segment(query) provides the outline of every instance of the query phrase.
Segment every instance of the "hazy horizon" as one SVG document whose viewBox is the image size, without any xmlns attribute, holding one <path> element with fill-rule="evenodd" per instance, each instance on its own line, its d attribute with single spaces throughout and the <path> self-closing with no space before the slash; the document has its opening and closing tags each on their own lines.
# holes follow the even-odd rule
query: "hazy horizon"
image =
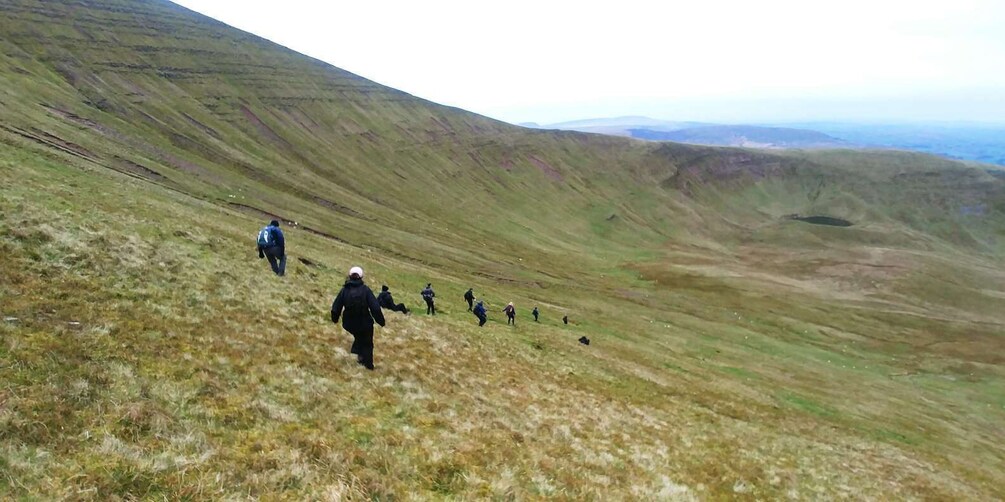
<svg viewBox="0 0 1005 502">
<path fill-rule="evenodd" d="M 547 3 L 519 0 L 502 4 L 441 1 L 418 3 L 395 0 L 321 3 L 297 0 L 277 4 L 269 0 L 177 0 L 177 3 L 336 66 L 419 97 L 511 122 L 551 123 L 594 117 L 640 115 L 683 121 L 784 123 L 813 121 L 940 122 L 1001 122 L 1005 121 L 1005 32 L 1005 2 L 982 0 L 935 1 L 857 0 L 825 5 L 792 0 L 680 2 L 654 4 L 638 0 L 594 5 L 562 0 Z"/>
<path fill-rule="evenodd" d="M 784 125 L 822 123 L 854 123 L 876 125 L 921 125 L 942 126 L 965 125 L 993 127 L 1005 127 L 1005 115 L 991 112 L 973 115 L 968 118 L 948 118 L 932 113 L 911 113 L 912 100 L 899 101 L 878 99 L 842 102 L 822 100 L 814 102 L 807 100 L 726 101 L 701 103 L 629 103 L 623 106 L 614 104 L 597 107 L 581 107 L 574 105 L 536 108 L 525 112 L 528 116 L 536 112 L 543 117 L 558 117 L 558 120 L 507 120 L 515 124 L 532 123 L 547 125 L 597 119 L 613 119 L 627 117 L 640 117 L 669 122 L 700 122 L 718 124 Z M 855 113 L 860 109 L 875 109 L 882 106 L 884 113 Z M 601 112 L 593 115 L 574 115 L 584 110 Z M 893 113 L 889 110 L 903 109 L 904 113 Z M 762 109 L 775 109 L 774 113 L 766 113 Z M 948 108 L 952 103 L 943 104 Z"/>
</svg>

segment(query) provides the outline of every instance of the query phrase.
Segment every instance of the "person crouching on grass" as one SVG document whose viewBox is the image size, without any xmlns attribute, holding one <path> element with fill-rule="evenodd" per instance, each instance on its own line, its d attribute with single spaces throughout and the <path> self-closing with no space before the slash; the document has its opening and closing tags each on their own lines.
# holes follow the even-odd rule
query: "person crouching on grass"
<svg viewBox="0 0 1005 502">
<path fill-rule="evenodd" d="M 350 269 L 348 279 L 336 297 L 331 308 L 331 318 L 333 323 L 337 324 L 341 315 L 343 328 L 355 337 L 351 349 L 351 353 L 356 354 L 358 363 L 369 370 L 373 370 L 373 346 L 374 321 L 381 326 L 385 326 L 385 319 L 377 300 L 370 288 L 363 283 L 363 269 L 355 265 Z"/>
<path fill-rule="evenodd" d="M 381 293 L 377 295 L 377 299 L 378 303 L 382 308 L 397 312 L 401 312 L 407 315 L 409 314 L 409 310 L 405 307 L 403 303 L 396 304 L 391 293 L 390 293 L 388 285 L 383 285 Z"/>
</svg>

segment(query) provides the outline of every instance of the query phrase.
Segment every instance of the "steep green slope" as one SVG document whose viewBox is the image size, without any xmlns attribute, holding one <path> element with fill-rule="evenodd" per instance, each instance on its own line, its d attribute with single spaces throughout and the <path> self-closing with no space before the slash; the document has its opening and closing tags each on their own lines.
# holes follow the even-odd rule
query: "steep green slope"
<svg viewBox="0 0 1005 502">
<path fill-rule="evenodd" d="M 594 245 L 611 230 L 601 221 L 622 210 L 623 236 L 639 234 L 641 242 L 655 241 L 683 218 L 681 194 L 651 188 L 677 173 L 678 167 L 705 169 L 706 150 L 671 146 L 659 148 L 620 139 L 514 128 L 476 115 L 431 104 L 288 51 L 165 2 L 122 2 L 49 3 L 45 2 L 5 2 L 3 68 L 5 132 L 21 143 L 35 142 L 211 200 L 243 205 L 249 211 L 265 211 L 347 240 L 412 256 L 444 254 L 424 251 L 454 240 L 490 241 L 501 232 L 511 240 Z M 760 171 L 779 162 L 771 157 L 715 153 L 710 157 L 732 171 Z M 452 265 L 487 266 L 488 261 L 458 258 Z M 822 163 L 810 166 L 812 179 L 832 166 Z M 860 173 L 850 169 L 834 176 L 838 183 Z M 591 221 L 570 220 L 568 214 L 593 214 Z M 441 222 L 415 233 L 410 230 L 428 221 Z M 794 170 L 808 166 L 800 159 L 786 163 Z M 417 233 L 435 239 L 415 241 Z"/>
<path fill-rule="evenodd" d="M 1005 181 L 994 173 L 921 155 L 847 152 L 779 153 L 642 143 L 619 138 L 522 129 L 421 100 L 301 56 L 165 2 L 100 0 L 67 3 L 0 0 L 0 173 L 3 177 L 0 233 L 7 272 L 0 284 L 0 382 L 0 491 L 19 497 L 125 497 L 432 498 L 815 498 L 833 496 L 972 499 L 1001 497 L 1005 411 L 1002 347 L 1005 324 Z M 411 307 L 425 281 L 435 282 L 444 312 L 434 319 L 396 316 L 378 334 L 377 373 L 359 371 L 346 353 L 346 337 L 324 317 L 348 265 L 363 264 L 373 285 L 386 283 Z M 274 280 L 254 256 L 253 233 L 273 214 L 287 221 L 292 270 L 286 280 Z M 459 299 L 470 285 L 497 310 L 512 299 L 522 312 L 516 329 L 495 321 L 479 330 Z M 850 227 L 811 225 L 792 216 L 842 218 Z M 545 312 L 541 326 L 525 319 L 533 304 Z M 574 341 L 585 333 L 595 343 L 585 348 Z"/>
<path fill-rule="evenodd" d="M 245 204 L 359 242 L 384 245 L 396 251 L 435 245 L 416 243 L 387 232 L 378 241 L 367 219 L 404 231 L 428 219 L 451 223 L 451 230 L 430 228 L 422 231 L 448 241 L 456 233 L 471 232 L 478 240 L 491 237 L 476 221 L 510 225 L 512 234 L 525 229 L 542 238 L 565 240 L 583 235 L 583 227 L 568 228 L 564 214 L 580 211 L 598 198 L 619 199 L 628 183 L 615 183 L 624 172 L 609 172 L 639 156 L 623 140 L 594 141 L 594 148 L 581 148 L 581 137 L 567 134 L 532 134 L 471 114 L 436 106 L 311 60 L 197 17 L 167 3 L 104 2 L 73 9 L 50 3 L 7 3 L 4 40 L 7 125 L 14 134 L 56 143 L 109 167 L 130 171 L 208 199 Z M 536 211 L 545 199 L 556 206 L 554 211 Z M 513 215 L 535 213 L 534 218 L 513 222 Z M 515 210 L 500 216 L 499 206 Z"/>
</svg>

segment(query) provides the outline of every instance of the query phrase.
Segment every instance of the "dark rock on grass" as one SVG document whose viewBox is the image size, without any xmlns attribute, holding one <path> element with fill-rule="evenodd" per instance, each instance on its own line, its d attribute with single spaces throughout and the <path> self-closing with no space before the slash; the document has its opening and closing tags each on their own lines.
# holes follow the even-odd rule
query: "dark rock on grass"
<svg viewBox="0 0 1005 502">
<path fill-rule="evenodd" d="M 812 224 L 818 225 L 842 227 L 849 227 L 854 225 L 852 222 L 839 218 L 827 216 L 811 216 L 805 217 L 797 215 L 790 215 L 786 218 L 793 220 L 800 221 Z"/>
</svg>

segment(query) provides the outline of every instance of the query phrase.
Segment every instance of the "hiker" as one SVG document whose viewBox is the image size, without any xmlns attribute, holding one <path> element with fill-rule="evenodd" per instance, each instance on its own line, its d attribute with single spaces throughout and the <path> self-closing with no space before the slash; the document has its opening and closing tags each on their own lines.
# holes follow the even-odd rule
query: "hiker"
<svg viewBox="0 0 1005 502">
<path fill-rule="evenodd" d="M 469 306 L 468 310 L 470 313 L 473 309 L 473 302 L 475 298 L 474 294 L 473 293 L 473 288 L 469 288 L 470 289 L 464 294 L 464 298 L 468 304 Z"/>
<path fill-rule="evenodd" d="M 482 301 L 478 301 L 473 310 L 474 315 L 479 319 L 479 327 L 483 326 L 487 321 L 487 313 Z"/>
<path fill-rule="evenodd" d="M 337 324 L 341 315 L 343 328 L 354 336 L 354 340 L 351 349 L 351 353 L 356 354 L 358 363 L 369 370 L 373 370 L 373 343 L 374 321 L 381 326 L 385 326 L 385 320 L 377 300 L 370 289 L 363 282 L 363 269 L 357 266 L 350 268 L 348 279 L 334 301 L 331 308 L 331 316 L 332 322 Z"/>
<path fill-rule="evenodd" d="M 409 312 L 407 308 L 402 304 L 395 304 L 392 296 L 387 285 L 382 285 L 382 291 L 377 297 L 378 304 L 383 308 L 393 311 L 401 312 L 407 315 Z"/>
<path fill-rule="evenodd" d="M 533 317 L 535 322 L 539 322 L 539 312 L 538 307 L 535 306 L 532 312 Z"/>
<path fill-rule="evenodd" d="M 511 301 L 503 310 L 506 314 L 508 319 L 506 324 L 513 324 L 515 327 L 515 318 L 516 314 L 515 311 L 515 307 Z"/>
<path fill-rule="evenodd" d="M 273 220 L 259 232 L 257 242 L 259 255 L 260 259 L 267 258 L 274 273 L 279 276 L 284 276 L 286 265 L 285 242 L 283 234 L 279 227 L 279 221 Z"/>
<path fill-rule="evenodd" d="M 578 340 L 581 344 L 586 345 L 590 345 L 590 339 L 585 336 L 583 336 L 578 339 Z"/>
<path fill-rule="evenodd" d="M 427 283 L 427 286 L 422 290 L 421 295 L 425 302 L 427 306 L 427 315 L 435 315 L 436 313 L 434 304 L 434 300 L 435 294 L 431 286 L 431 283 Z"/>
<path fill-rule="evenodd" d="M 564 324 L 568 325 L 569 323 L 568 317 L 566 314 L 562 319 Z"/>
</svg>

